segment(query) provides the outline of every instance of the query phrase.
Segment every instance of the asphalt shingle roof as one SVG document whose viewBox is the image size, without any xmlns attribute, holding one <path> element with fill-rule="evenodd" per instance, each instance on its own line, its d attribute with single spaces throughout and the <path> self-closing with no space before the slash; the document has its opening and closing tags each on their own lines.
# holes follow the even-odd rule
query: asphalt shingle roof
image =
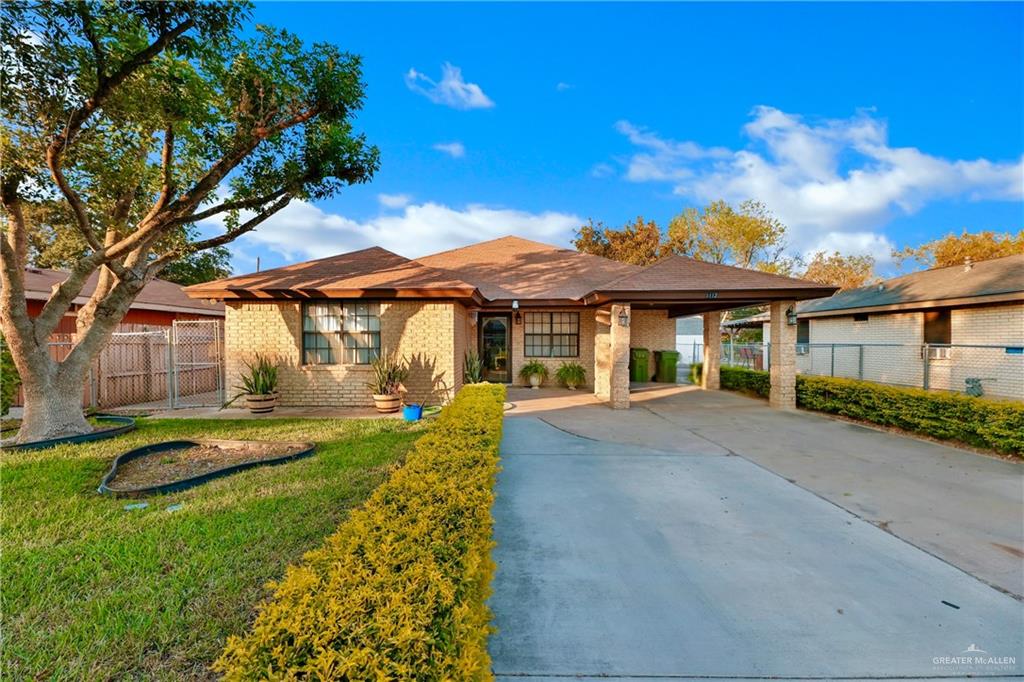
<svg viewBox="0 0 1024 682">
<path fill-rule="evenodd" d="M 513 236 L 507 236 L 420 258 L 419 262 L 476 284 L 484 297 L 491 300 L 508 299 L 578 299 L 609 280 L 641 271 L 641 267 Z"/>
<path fill-rule="evenodd" d="M 1024 293 L 1024 254 L 976 262 L 969 268 L 959 265 L 921 271 L 884 281 L 881 285 L 873 285 L 840 292 L 828 298 L 807 301 L 797 309 L 801 312 L 816 312 L 871 307 L 887 306 L 911 303 L 977 297 L 1018 292 Z"/>
<path fill-rule="evenodd" d="M 820 295 L 833 288 L 777 275 L 671 256 L 645 268 L 513 236 L 508 236 L 411 260 L 377 247 L 190 287 L 187 292 L 194 297 L 253 296 L 339 296 L 380 295 L 385 289 L 396 295 L 472 296 L 492 301 L 581 301 L 590 295 L 604 292 L 682 294 L 712 290 L 792 292 L 794 296 Z"/>
<path fill-rule="evenodd" d="M 210 303 L 189 297 L 182 286 L 165 280 L 155 279 L 146 284 L 133 303 L 132 307 L 138 309 L 166 310 L 174 312 L 184 312 L 209 315 L 224 315 L 224 303 Z M 26 300 L 48 300 L 54 289 L 68 278 L 69 273 L 65 271 L 39 268 L 26 268 L 25 275 Z M 94 273 L 87 281 L 74 303 L 81 305 L 87 302 L 95 288 L 99 276 Z"/>
<path fill-rule="evenodd" d="M 267 294 L 292 291 L 315 295 L 343 292 L 393 290 L 414 290 L 424 292 L 436 291 L 471 296 L 475 290 L 474 285 L 379 247 L 372 247 L 366 249 L 192 286 L 187 289 L 192 296 L 214 295 L 221 290 L 243 292 L 263 292 Z"/>
</svg>

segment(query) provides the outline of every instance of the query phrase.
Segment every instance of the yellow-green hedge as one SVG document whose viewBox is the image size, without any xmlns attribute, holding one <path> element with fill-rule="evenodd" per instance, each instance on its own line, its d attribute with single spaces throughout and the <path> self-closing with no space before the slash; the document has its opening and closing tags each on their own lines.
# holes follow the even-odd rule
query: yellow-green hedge
<svg viewBox="0 0 1024 682">
<path fill-rule="evenodd" d="M 935 392 L 843 378 L 797 375 L 796 380 L 797 405 L 802 408 L 836 414 L 909 431 L 941 439 L 953 440 L 1010 454 L 1024 455 L 1024 402 L 979 398 L 955 393 Z M 767 397 L 770 389 L 769 372 L 732 367 L 721 367 L 721 386 L 725 389 L 741 391 Z M 701 369 L 698 364 L 692 371 L 692 378 L 699 382 Z"/>
<path fill-rule="evenodd" d="M 491 631 L 491 614 L 486 605 L 494 569 L 491 513 L 505 390 L 501 385 L 477 384 L 464 387 L 408 455 L 406 462 L 319 548 L 308 553 L 301 565 L 291 566 L 275 588 L 272 600 L 262 607 L 250 631 L 242 637 L 231 637 L 214 668 L 228 679 L 300 679 L 378 680 L 387 679 L 490 679 L 491 673 L 486 641 Z"/>
</svg>

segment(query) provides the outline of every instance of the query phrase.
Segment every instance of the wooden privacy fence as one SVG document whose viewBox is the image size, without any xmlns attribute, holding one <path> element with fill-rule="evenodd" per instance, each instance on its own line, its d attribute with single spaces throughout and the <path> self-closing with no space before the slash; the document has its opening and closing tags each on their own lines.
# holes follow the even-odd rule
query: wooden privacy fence
<svg viewBox="0 0 1024 682">
<path fill-rule="evenodd" d="M 83 389 L 82 406 L 106 409 L 128 406 L 144 408 L 161 408 L 221 403 L 223 399 L 222 354 L 222 323 L 218 321 L 176 321 L 173 327 L 138 325 L 121 325 L 94 361 Z M 71 352 L 74 342 L 74 334 L 53 334 L 49 343 L 51 357 L 61 362 Z M 23 397 L 19 389 L 14 405 L 22 405 Z"/>
</svg>

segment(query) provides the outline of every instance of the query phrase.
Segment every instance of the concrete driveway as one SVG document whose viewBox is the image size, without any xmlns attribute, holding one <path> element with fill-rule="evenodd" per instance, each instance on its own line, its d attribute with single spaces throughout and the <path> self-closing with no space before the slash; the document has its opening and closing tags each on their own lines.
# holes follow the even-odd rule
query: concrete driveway
<svg viewBox="0 0 1024 682">
<path fill-rule="evenodd" d="M 492 603 L 499 632 L 491 639 L 493 666 L 498 678 L 675 677 L 802 677 L 806 678 L 1006 676 L 1024 675 L 1024 606 L 1020 601 L 747 458 L 765 443 L 789 433 L 789 418 L 821 420 L 827 429 L 848 426 L 810 415 L 768 415 L 720 426 L 730 437 L 673 422 L 672 411 L 697 418 L 685 401 L 745 399 L 711 392 L 694 399 L 673 391 L 625 414 L 578 403 L 511 411 L 506 421 L 495 515 L 498 569 Z M 834 442 L 808 442 L 806 450 L 835 448 Z M 875 436 L 900 441 L 910 440 L 870 431 Z M 720 405 L 707 415 L 728 416 Z"/>
</svg>

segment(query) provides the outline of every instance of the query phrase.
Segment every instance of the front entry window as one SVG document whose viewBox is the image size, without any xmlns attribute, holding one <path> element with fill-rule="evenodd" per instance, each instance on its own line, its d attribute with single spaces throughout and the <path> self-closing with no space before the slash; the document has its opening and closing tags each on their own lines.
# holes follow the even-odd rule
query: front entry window
<svg viewBox="0 0 1024 682">
<path fill-rule="evenodd" d="M 506 315 L 500 316 L 482 316 L 480 320 L 480 355 L 483 366 L 483 379 L 487 381 L 505 383 L 511 382 L 511 374 L 509 346 L 509 328 L 510 318 Z"/>
</svg>

